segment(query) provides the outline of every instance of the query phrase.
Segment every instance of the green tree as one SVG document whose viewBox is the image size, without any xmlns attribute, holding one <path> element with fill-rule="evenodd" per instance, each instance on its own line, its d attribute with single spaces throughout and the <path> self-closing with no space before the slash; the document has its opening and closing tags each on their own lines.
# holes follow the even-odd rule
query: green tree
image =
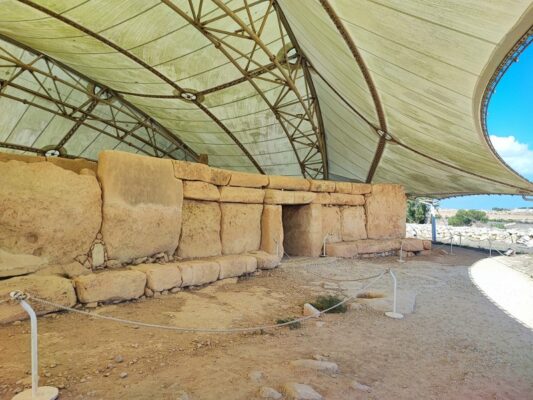
<svg viewBox="0 0 533 400">
<path fill-rule="evenodd" d="M 486 223 L 488 220 L 487 214 L 483 211 L 475 210 L 469 210 L 459 209 L 456 214 L 448 219 L 448 224 L 452 226 L 471 226 L 473 223 L 478 222 Z"/>
<path fill-rule="evenodd" d="M 408 200 L 407 207 L 407 223 L 416 223 L 421 224 L 425 223 L 428 210 L 428 206 L 426 204 L 417 202 L 416 201 Z"/>
</svg>

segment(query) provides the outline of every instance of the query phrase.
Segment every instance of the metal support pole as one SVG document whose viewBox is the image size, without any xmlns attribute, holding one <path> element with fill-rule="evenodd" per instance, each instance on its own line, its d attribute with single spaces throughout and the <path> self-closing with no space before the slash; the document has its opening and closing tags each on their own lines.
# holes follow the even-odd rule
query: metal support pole
<svg viewBox="0 0 533 400">
<path fill-rule="evenodd" d="M 323 251 L 321 256 L 323 257 L 327 257 L 326 250 L 326 246 L 327 238 L 333 234 L 329 233 L 324 237 L 323 242 Z"/>
<path fill-rule="evenodd" d="M 396 319 L 401 319 L 404 317 L 403 314 L 399 313 L 396 310 L 397 296 L 397 280 L 395 275 L 391 268 L 390 270 L 389 268 L 389 274 L 391 275 L 393 282 L 393 311 L 391 312 L 386 312 L 385 315 L 391 318 Z"/>
<path fill-rule="evenodd" d="M 398 262 L 403 263 L 406 261 L 403 258 L 403 240 L 401 241 L 400 256 L 400 260 L 399 258 Z"/>
<path fill-rule="evenodd" d="M 436 244 L 437 240 L 436 225 L 436 218 L 435 216 L 433 206 L 432 208 L 431 215 L 431 219 L 432 239 L 432 243 L 435 244 Z"/>
<path fill-rule="evenodd" d="M 19 302 L 22 307 L 28 314 L 30 318 L 31 332 L 31 366 L 32 386 L 31 390 L 26 390 L 14 396 L 12 400 L 53 400 L 57 399 L 59 392 L 57 388 L 49 386 L 38 387 L 39 378 L 38 373 L 38 341 L 37 318 L 35 312 L 25 300 L 27 297 L 23 292 L 17 291 L 10 293 L 11 298 Z"/>
</svg>

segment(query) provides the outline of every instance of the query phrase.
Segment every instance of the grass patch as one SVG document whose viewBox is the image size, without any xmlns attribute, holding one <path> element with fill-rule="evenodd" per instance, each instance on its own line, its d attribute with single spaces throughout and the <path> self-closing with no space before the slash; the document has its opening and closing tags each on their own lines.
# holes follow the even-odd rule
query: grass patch
<svg viewBox="0 0 533 400">
<path fill-rule="evenodd" d="M 310 303 L 311 305 L 320 311 L 323 311 L 343 301 L 344 300 L 340 298 L 332 295 L 326 296 L 319 296 L 314 302 Z M 345 313 L 348 308 L 346 304 L 343 304 L 333 309 L 326 312 L 328 313 Z"/>
<path fill-rule="evenodd" d="M 384 294 L 376 292 L 364 292 L 359 294 L 355 297 L 363 299 L 367 299 L 384 298 L 385 296 Z"/>
<path fill-rule="evenodd" d="M 287 323 L 296 319 L 300 317 L 287 317 L 285 318 L 279 319 L 275 322 L 278 324 L 280 324 Z M 286 325 L 288 328 L 292 330 L 301 328 L 301 322 L 298 321 L 288 325 Z"/>
</svg>

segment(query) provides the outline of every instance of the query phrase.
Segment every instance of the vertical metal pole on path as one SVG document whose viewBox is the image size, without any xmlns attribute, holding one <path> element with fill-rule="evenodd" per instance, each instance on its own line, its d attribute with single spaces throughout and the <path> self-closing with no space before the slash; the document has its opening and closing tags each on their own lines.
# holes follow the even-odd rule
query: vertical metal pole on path
<svg viewBox="0 0 533 400">
<path fill-rule="evenodd" d="M 436 227 L 436 222 L 435 209 L 433 205 L 431 205 L 431 220 L 432 238 L 432 243 L 435 244 L 436 244 L 437 240 Z"/>
<path fill-rule="evenodd" d="M 397 296 L 397 282 L 396 277 L 392 269 L 389 269 L 389 274 L 391 275 L 393 282 L 393 311 L 391 312 L 386 312 L 385 315 L 391 318 L 396 319 L 401 319 L 404 317 L 403 314 L 399 313 L 396 310 Z"/>
<path fill-rule="evenodd" d="M 36 315 L 33 309 L 25 300 L 28 297 L 22 292 L 16 291 L 10 293 L 10 297 L 14 300 L 18 301 L 23 309 L 27 312 L 30 318 L 31 332 L 31 366 L 32 388 L 24 391 L 14 396 L 12 400 L 52 400 L 57 399 L 59 392 L 57 388 L 49 386 L 38 387 L 39 378 L 38 373 L 38 342 L 37 319 Z"/>
</svg>

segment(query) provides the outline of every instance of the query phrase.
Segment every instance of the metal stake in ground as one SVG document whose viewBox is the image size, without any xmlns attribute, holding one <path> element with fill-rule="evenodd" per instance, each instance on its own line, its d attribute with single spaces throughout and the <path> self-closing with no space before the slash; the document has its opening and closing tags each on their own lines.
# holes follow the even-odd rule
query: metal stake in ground
<svg viewBox="0 0 533 400">
<path fill-rule="evenodd" d="M 46 386 L 38 387 L 38 382 L 39 378 L 38 373 L 38 343 L 37 320 L 35 312 L 25 300 L 27 299 L 27 295 L 20 291 L 15 291 L 10 293 L 10 297 L 14 300 L 19 302 L 22 307 L 28 314 L 30 318 L 31 328 L 31 362 L 32 384 L 32 388 L 22 392 L 13 397 L 12 400 L 53 400 L 57 399 L 59 392 L 56 387 Z"/>
<path fill-rule="evenodd" d="M 396 277 L 394 273 L 391 269 L 389 269 L 389 273 L 392 277 L 394 286 L 393 291 L 393 311 L 391 312 L 386 312 L 385 315 L 391 318 L 398 319 L 403 319 L 403 314 L 396 312 L 397 292 L 397 282 Z"/>
</svg>

